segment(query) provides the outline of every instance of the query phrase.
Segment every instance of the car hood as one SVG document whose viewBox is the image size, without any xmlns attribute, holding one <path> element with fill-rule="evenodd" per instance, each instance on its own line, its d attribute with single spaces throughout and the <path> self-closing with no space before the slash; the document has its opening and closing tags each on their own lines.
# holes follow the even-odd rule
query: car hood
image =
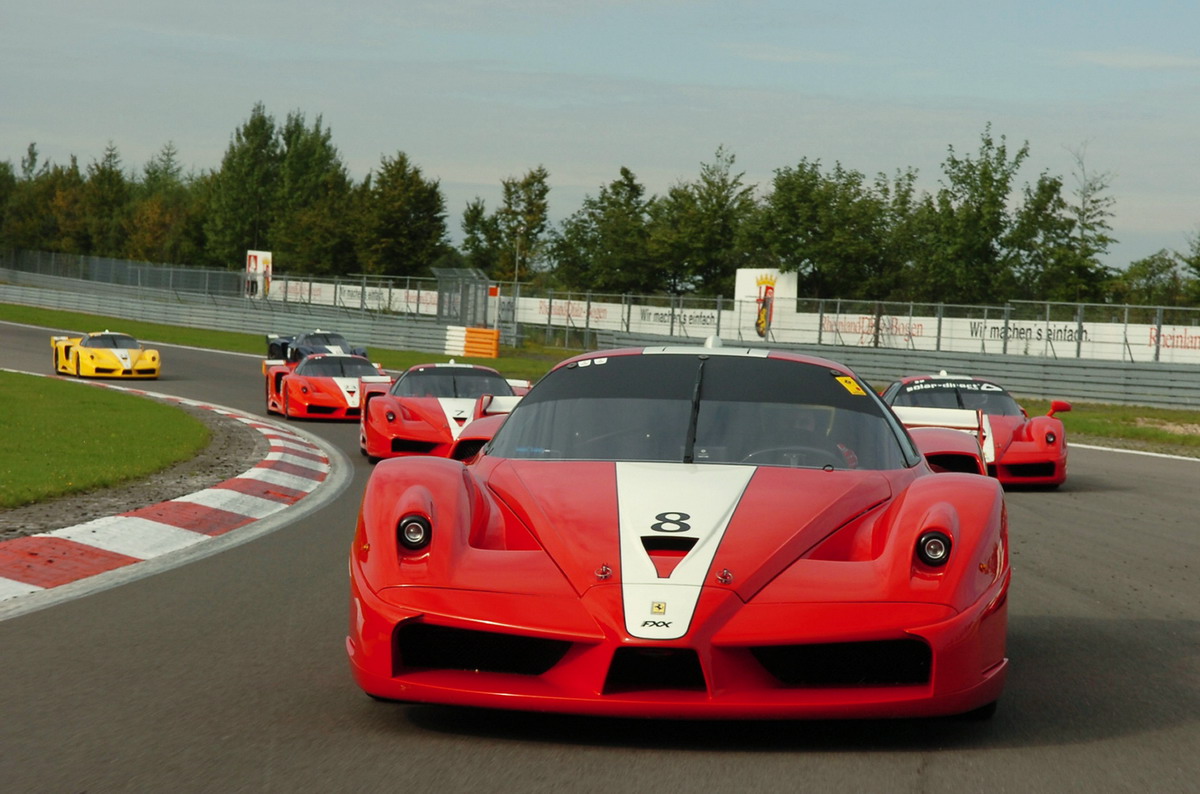
<svg viewBox="0 0 1200 794">
<path fill-rule="evenodd" d="M 122 368 L 130 368 L 139 361 L 147 351 L 135 348 L 131 349 L 119 348 L 82 348 L 81 353 L 85 355 L 91 355 L 100 360 L 117 361 Z"/>
<path fill-rule="evenodd" d="M 399 402 L 412 414 L 433 427 L 446 430 L 452 439 L 457 439 L 465 426 L 472 421 L 477 400 L 473 398 L 401 397 Z"/>
<path fill-rule="evenodd" d="M 303 384 L 311 390 L 334 400 L 351 408 L 358 407 L 360 396 L 360 385 L 358 377 L 312 377 L 302 376 Z"/>
<path fill-rule="evenodd" d="M 839 527 L 892 497 L 890 480 L 879 472 L 675 463 L 508 461 L 491 472 L 489 487 L 523 521 L 579 593 L 604 581 L 621 584 L 624 604 L 651 605 L 674 619 L 657 622 L 625 614 L 629 635 L 651 639 L 674 639 L 684 635 L 703 586 L 717 583 L 719 576 L 745 601 Z"/>
</svg>

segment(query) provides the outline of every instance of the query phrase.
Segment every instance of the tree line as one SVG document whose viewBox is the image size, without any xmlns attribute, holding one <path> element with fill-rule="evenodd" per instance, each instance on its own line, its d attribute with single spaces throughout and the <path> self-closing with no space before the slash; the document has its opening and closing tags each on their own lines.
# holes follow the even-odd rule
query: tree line
<svg viewBox="0 0 1200 794">
<path fill-rule="evenodd" d="M 276 269 L 287 274 L 428 276 L 435 267 L 474 267 L 496 280 L 531 282 L 542 287 L 601 293 L 732 296 L 737 268 L 774 268 L 798 274 L 800 297 L 986 304 L 1031 300 L 1200 306 L 1200 235 L 1191 236 L 1187 251 L 1163 250 L 1116 270 L 1101 262 L 1115 241 L 1110 223 L 1115 205 L 1109 174 L 1089 170 L 1082 151 L 1075 152 L 1071 187 L 1062 176 L 1043 172 L 1031 183 L 1017 183 L 1030 145 L 1012 146 L 987 125 L 973 154 L 949 148 L 935 192 L 919 191 L 914 168 L 874 176 L 807 158 L 776 170 L 768 185 L 748 185 L 733 153 L 720 146 L 694 179 L 681 179 L 661 195 L 650 195 L 628 167 L 559 223 L 550 223 L 549 174 L 542 165 L 502 181 L 500 206 L 489 208 L 479 197 L 468 203 L 459 220 L 462 242 L 453 246 L 441 187 L 402 151 L 386 157 L 360 181 L 353 180 L 320 115 L 310 124 L 299 110 L 278 121 L 259 102 L 232 137 L 218 169 L 185 174 L 174 144 L 168 143 L 138 171 L 127 171 L 116 146 L 109 142 L 101 158 L 81 168 L 74 155 L 65 164 L 42 161 L 33 142 L 17 164 L 0 161 L 0 246 L 208 267 L 240 269 L 247 249 L 272 251 Z"/>
</svg>

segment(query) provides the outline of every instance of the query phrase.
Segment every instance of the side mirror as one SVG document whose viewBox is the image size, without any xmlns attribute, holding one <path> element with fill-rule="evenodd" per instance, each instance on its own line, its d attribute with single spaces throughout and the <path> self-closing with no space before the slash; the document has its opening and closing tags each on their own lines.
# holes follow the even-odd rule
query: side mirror
<svg viewBox="0 0 1200 794">
<path fill-rule="evenodd" d="M 1069 402 L 1061 400 L 1053 400 L 1051 403 L 1051 408 L 1047 415 L 1052 417 L 1057 413 L 1063 413 L 1071 411 L 1072 407 Z"/>
</svg>

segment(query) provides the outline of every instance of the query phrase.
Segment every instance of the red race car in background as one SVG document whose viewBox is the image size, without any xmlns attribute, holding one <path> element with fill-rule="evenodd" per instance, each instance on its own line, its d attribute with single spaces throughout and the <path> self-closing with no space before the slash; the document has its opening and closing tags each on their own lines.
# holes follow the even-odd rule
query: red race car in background
<svg viewBox="0 0 1200 794">
<path fill-rule="evenodd" d="M 981 415 L 980 441 L 984 449 L 989 473 L 1006 485 L 1057 486 L 1066 481 L 1068 448 L 1064 426 L 1054 414 L 1071 411 L 1070 403 L 1055 399 L 1048 414 L 1031 418 L 1016 400 L 1000 385 L 978 378 L 943 374 L 908 376 L 889 385 L 881 395 L 909 427 L 937 424 L 968 429 L 976 424 L 975 414 Z M 967 422 L 934 418 L 939 412 L 970 413 Z"/>
<path fill-rule="evenodd" d="M 364 384 L 365 407 L 361 417 L 360 449 L 372 462 L 385 458 L 409 455 L 430 455 L 463 459 L 473 454 L 487 439 L 477 439 L 470 432 L 463 436 L 470 424 L 484 417 L 507 414 L 521 399 L 514 391 L 513 384 L 495 370 L 484 366 L 451 363 L 445 364 L 424 364 L 411 367 L 388 388 L 376 383 Z"/>
<path fill-rule="evenodd" d="M 348 419 L 360 419 L 360 395 L 364 384 L 388 384 L 392 379 L 380 368 L 362 356 L 330 354 L 311 354 L 296 363 L 277 359 L 264 361 L 263 368 L 266 380 L 266 411 L 281 414 L 287 418 Z"/>
<path fill-rule="evenodd" d="M 419 455 L 380 462 L 367 483 L 350 552 L 351 592 L 347 651 L 357 684 L 375 699 L 623 717 L 744 719 L 869 718 L 991 713 L 1006 678 L 1007 589 L 1011 576 L 1004 492 L 997 480 L 975 473 L 935 472 L 918 446 L 930 437 L 939 450 L 974 458 L 963 470 L 979 472 L 978 445 L 966 434 L 936 429 L 908 433 L 876 395 L 842 364 L 793 352 L 723 348 L 715 340 L 704 346 L 609 350 L 568 359 L 542 378 L 500 424 L 490 443 L 469 462 Z"/>
</svg>

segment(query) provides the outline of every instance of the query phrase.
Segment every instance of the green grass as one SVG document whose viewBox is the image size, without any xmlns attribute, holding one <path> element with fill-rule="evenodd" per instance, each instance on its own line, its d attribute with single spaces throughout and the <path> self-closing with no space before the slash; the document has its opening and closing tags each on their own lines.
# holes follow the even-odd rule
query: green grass
<svg viewBox="0 0 1200 794">
<path fill-rule="evenodd" d="M 148 475 L 194 456 L 209 444 L 209 432 L 204 424 L 173 406 L 139 396 L 82 383 L 0 371 L 0 394 L 7 409 L 0 413 L 0 510 L 15 507 L 62 495 L 112 487 Z"/>
</svg>

